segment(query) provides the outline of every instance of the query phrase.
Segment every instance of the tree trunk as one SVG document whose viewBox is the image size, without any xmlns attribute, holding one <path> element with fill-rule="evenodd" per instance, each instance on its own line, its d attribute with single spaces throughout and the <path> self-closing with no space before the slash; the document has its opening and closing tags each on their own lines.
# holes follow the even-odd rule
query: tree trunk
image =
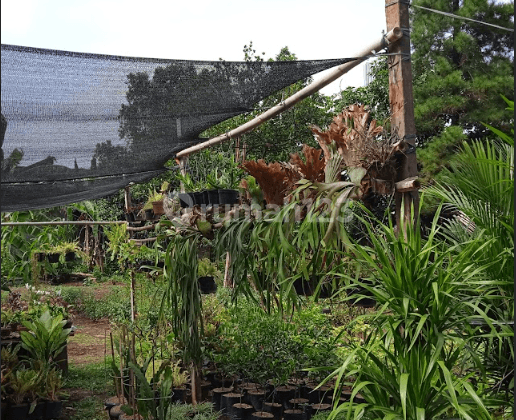
<svg viewBox="0 0 516 420">
<path fill-rule="evenodd" d="M 200 369 L 198 365 L 192 362 L 191 369 L 191 383 L 192 401 L 192 405 L 196 405 L 202 402 L 202 398 L 201 381 Z"/>
</svg>

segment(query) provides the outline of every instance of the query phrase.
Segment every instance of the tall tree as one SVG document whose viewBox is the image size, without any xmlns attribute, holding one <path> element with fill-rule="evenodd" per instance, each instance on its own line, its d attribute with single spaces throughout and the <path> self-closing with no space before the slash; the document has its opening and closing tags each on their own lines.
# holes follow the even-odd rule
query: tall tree
<svg viewBox="0 0 516 420">
<path fill-rule="evenodd" d="M 335 98 L 335 105 L 336 113 L 340 112 L 346 107 L 355 103 L 368 106 L 371 113 L 371 118 L 375 119 L 382 124 L 390 117 L 389 94 L 387 56 L 382 56 L 370 62 L 370 66 L 368 72 L 371 78 L 370 82 L 366 86 L 358 87 L 349 87 L 342 91 Z"/>
<path fill-rule="evenodd" d="M 507 116 L 499 106 L 502 94 L 510 99 L 514 98 L 513 33 L 471 21 L 446 16 L 412 6 L 412 26 L 411 39 L 413 47 L 412 60 L 413 64 L 415 113 L 418 142 L 422 148 L 418 153 L 418 159 L 421 163 L 423 176 L 428 180 L 434 178 L 449 162 L 463 140 L 479 139 L 491 134 L 481 122 L 501 127 L 508 123 Z M 426 7 L 468 18 L 509 28 L 514 28 L 514 2 L 502 4 L 492 0 L 414 0 L 412 5 Z"/>
<path fill-rule="evenodd" d="M 309 127 L 310 123 L 323 127 L 331 123 L 333 102 L 332 98 L 317 92 L 276 117 L 262 124 L 252 131 L 243 135 L 241 139 L 241 144 L 247 144 L 247 159 L 264 159 L 268 161 L 288 161 L 290 153 L 300 151 L 303 143 L 317 146 Z M 202 137 L 214 137 L 237 127 L 254 118 L 268 109 L 278 104 L 306 86 L 311 82 L 311 78 L 307 78 L 278 91 L 255 105 L 253 111 L 230 119 L 204 132 Z M 262 61 L 265 53 L 256 54 L 251 41 L 250 45 L 245 45 L 243 50 L 246 61 Z M 266 61 L 292 61 L 297 60 L 296 55 L 290 51 L 288 47 L 284 47 L 274 58 Z"/>
</svg>

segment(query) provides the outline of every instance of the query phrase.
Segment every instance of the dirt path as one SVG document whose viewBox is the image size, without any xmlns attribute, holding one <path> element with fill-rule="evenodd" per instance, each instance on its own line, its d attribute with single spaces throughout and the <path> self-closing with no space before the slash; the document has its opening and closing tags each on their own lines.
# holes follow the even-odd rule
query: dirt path
<svg viewBox="0 0 516 420">
<path fill-rule="evenodd" d="M 110 354 L 110 348 L 109 339 L 110 325 L 108 320 L 104 319 L 97 321 L 93 321 L 81 315 L 76 315 L 73 322 L 75 329 L 74 336 L 70 337 L 68 343 L 68 362 L 77 365 L 81 365 L 93 363 L 97 363 L 103 361 L 106 354 Z"/>
<path fill-rule="evenodd" d="M 81 314 L 75 314 L 73 321 L 75 329 L 74 336 L 70 337 L 68 343 L 68 362 L 77 365 L 81 365 L 93 363 L 97 363 L 103 361 L 106 354 L 110 354 L 109 334 L 110 330 L 110 324 L 108 319 L 103 319 L 94 321 Z M 112 288 L 117 286 L 110 283 L 99 285 L 94 289 L 94 294 L 97 299 L 104 297 Z M 75 283 L 67 283 L 66 286 L 72 286 L 81 287 L 82 283 L 79 282 Z"/>
</svg>

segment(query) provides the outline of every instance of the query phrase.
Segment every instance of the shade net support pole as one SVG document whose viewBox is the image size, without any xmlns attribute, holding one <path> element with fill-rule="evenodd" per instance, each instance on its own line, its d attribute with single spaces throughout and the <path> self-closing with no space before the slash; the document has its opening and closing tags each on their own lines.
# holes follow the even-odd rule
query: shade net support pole
<svg viewBox="0 0 516 420">
<path fill-rule="evenodd" d="M 401 28 L 395 27 L 380 39 L 380 40 L 369 46 L 356 55 L 359 58 L 336 67 L 324 77 L 314 82 L 302 89 L 279 104 L 273 107 L 246 123 L 228 132 L 204 142 L 188 148 L 184 149 L 176 154 L 176 158 L 181 159 L 191 154 L 239 136 L 252 130 L 258 126 L 292 107 L 297 103 L 318 91 L 334 81 L 367 59 L 371 54 L 384 49 L 389 45 L 402 38 L 403 34 Z"/>
</svg>

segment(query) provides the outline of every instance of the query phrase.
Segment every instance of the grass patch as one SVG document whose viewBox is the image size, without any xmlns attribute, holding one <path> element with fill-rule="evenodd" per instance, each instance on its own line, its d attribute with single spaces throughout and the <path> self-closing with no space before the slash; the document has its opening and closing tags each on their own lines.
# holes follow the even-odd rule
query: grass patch
<svg viewBox="0 0 516 420">
<path fill-rule="evenodd" d="M 68 411 L 67 415 L 70 420 L 106 420 L 107 416 L 104 407 L 103 400 L 96 396 L 92 396 L 84 399 L 80 401 L 75 402 L 72 407 L 74 409 Z"/>
<path fill-rule="evenodd" d="M 77 334 L 68 338 L 69 342 L 73 342 L 82 345 L 92 345 L 97 343 L 98 339 L 95 337 L 83 334 Z M 80 331 L 79 327 L 77 331 Z"/>
<path fill-rule="evenodd" d="M 65 378 L 63 391 L 66 395 L 64 399 L 63 409 L 66 417 L 71 420 L 106 420 L 106 414 L 104 408 L 104 400 L 108 397 L 115 394 L 113 384 L 108 375 L 105 367 L 104 362 L 99 363 L 77 366 L 70 364 L 68 373 Z"/>
<path fill-rule="evenodd" d="M 107 368 L 104 362 L 78 366 L 70 364 L 68 373 L 65 378 L 64 385 L 65 388 L 79 388 L 100 393 L 101 392 L 114 392 L 113 384 L 109 377 Z"/>
</svg>

